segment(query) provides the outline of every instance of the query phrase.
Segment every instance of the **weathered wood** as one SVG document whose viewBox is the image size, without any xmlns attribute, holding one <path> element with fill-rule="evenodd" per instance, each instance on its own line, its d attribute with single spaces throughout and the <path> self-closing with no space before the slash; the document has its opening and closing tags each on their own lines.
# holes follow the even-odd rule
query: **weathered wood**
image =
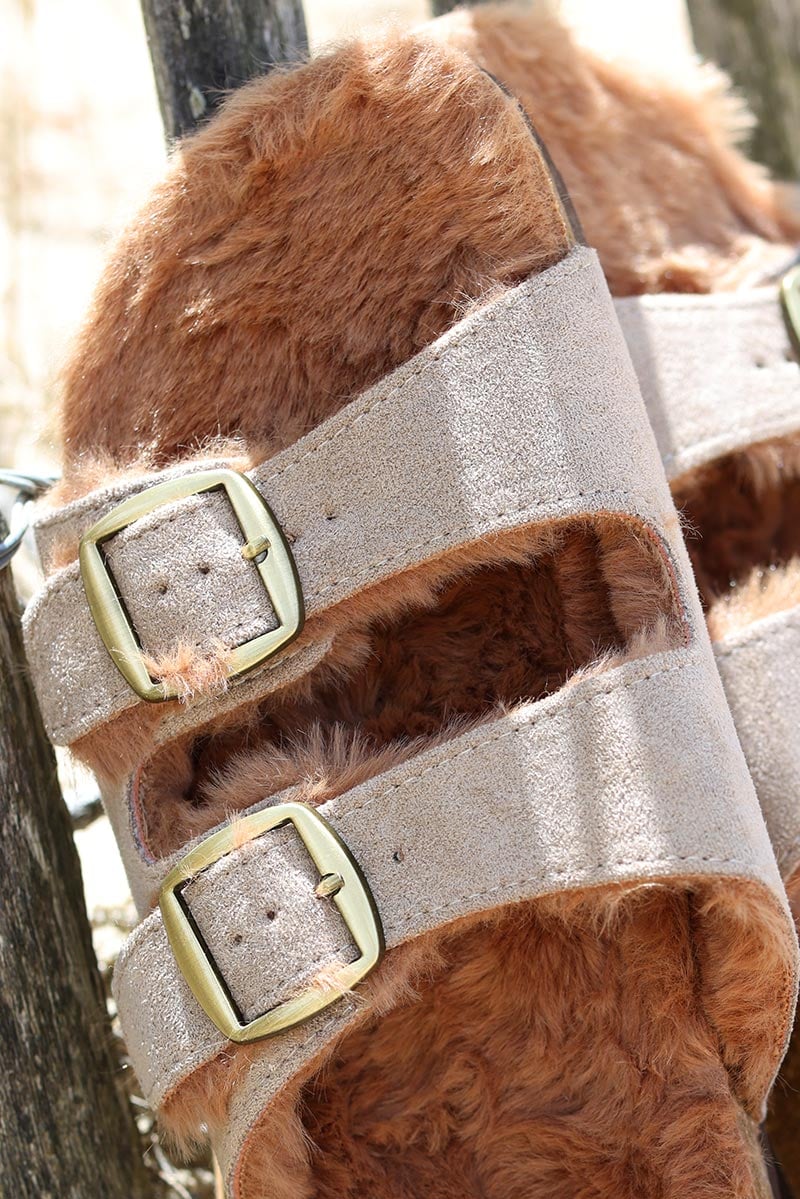
<svg viewBox="0 0 800 1199">
<path fill-rule="evenodd" d="M 475 6 L 484 0 L 431 0 L 431 8 L 434 16 L 439 16 L 449 12 L 458 7 L 462 7 Z"/>
<path fill-rule="evenodd" d="M 218 0 L 142 0 L 142 8 L 164 126 L 169 141 L 190 132 L 213 112 L 229 91 L 277 64 L 297 62 L 306 55 L 308 44 L 302 0 L 239 0 L 235 3 Z"/>
<path fill-rule="evenodd" d="M 800 180 L 800 6 L 793 0 L 689 0 L 688 7 L 696 47 L 702 55 L 718 63 L 727 71 L 746 98 L 758 122 L 752 138 L 751 151 L 754 157 L 768 166 L 777 177 L 788 180 Z"/>
<path fill-rule="evenodd" d="M 85 912 L 80 868 L 68 814 L 59 792 L 54 761 L 26 673 L 17 606 L 9 569 L 0 571 L 0 841 L 3 859 L 0 875 L 0 1196 L 16 1199 L 142 1199 L 154 1193 L 131 1112 L 121 1090 L 119 1072 Z"/>
</svg>

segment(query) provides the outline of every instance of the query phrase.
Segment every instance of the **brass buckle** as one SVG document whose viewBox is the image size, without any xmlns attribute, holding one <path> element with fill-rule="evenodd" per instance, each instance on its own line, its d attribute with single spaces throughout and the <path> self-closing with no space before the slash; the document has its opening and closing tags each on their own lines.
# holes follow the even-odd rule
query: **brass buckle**
<svg viewBox="0 0 800 1199">
<path fill-rule="evenodd" d="M 178 686 L 154 680 L 147 670 L 141 648 L 131 622 L 118 593 L 101 550 L 102 542 L 156 509 L 179 500 L 217 488 L 224 488 L 247 542 L 242 549 L 243 557 L 253 561 L 262 579 L 279 622 L 278 627 L 230 650 L 227 666 L 229 678 L 247 672 L 285 647 L 301 630 L 304 619 L 302 591 L 291 551 L 276 519 L 260 493 L 244 475 L 229 469 L 212 469 L 156 484 L 120 503 L 82 536 L 79 551 L 80 568 L 87 601 L 96 627 L 114 663 L 137 695 L 147 702 L 161 702 L 178 696 Z"/>
<path fill-rule="evenodd" d="M 164 924 L 174 956 L 196 1000 L 221 1033 L 232 1042 L 243 1043 L 271 1036 L 301 1023 L 338 1000 L 343 991 L 350 990 L 375 967 L 383 953 L 384 941 L 380 918 L 367 883 L 345 844 L 317 811 L 301 803 L 282 803 L 249 815 L 213 834 L 188 853 L 163 881 L 159 902 Z M 206 868 L 242 844 L 290 822 L 294 826 L 322 877 L 315 893 L 319 896 L 332 896 L 360 954 L 354 962 L 336 965 L 336 991 L 312 986 L 264 1014 L 244 1023 L 213 957 L 195 925 L 182 892 L 186 884 Z"/>
<path fill-rule="evenodd" d="M 781 299 L 785 317 L 794 345 L 795 351 L 800 354 L 800 264 L 789 270 L 784 276 L 780 284 Z"/>
</svg>

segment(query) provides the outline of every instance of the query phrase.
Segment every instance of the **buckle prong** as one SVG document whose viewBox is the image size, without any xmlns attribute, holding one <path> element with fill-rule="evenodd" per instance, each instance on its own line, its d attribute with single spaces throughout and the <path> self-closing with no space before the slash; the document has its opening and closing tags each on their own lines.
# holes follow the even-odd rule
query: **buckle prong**
<svg viewBox="0 0 800 1199">
<path fill-rule="evenodd" d="M 321 898 L 328 898 L 337 894 L 341 889 L 345 882 L 340 875 L 335 873 L 329 873 L 324 876 L 317 885 L 315 889 L 315 894 Z"/>
<path fill-rule="evenodd" d="M 242 547 L 241 554 L 244 559 L 257 561 L 262 560 L 266 555 L 271 547 L 271 543 L 267 537 L 261 537 L 256 540 L 248 543 Z"/>
<path fill-rule="evenodd" d="M 781 300 L 787 325 L 793 342 L 795 353 L 800 353 L 800 266 L 795 266 L 786 273 L 781 282 Z"/>
</svg>

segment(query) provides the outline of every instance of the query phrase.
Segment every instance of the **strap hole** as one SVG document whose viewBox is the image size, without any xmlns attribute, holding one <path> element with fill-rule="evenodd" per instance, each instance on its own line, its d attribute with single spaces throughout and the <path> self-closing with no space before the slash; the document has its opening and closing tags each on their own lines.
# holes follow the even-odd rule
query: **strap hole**
<svg viewBox="0 0 800 1199">
<path fill-rule="evenodd" d="M 398 849 L 392 854 L 393 861 L 399 864 L 403 862 L 405 857 L 404 851 L 402 849 Z"/>
<path fill-rule="evenodd" d="M 210 564 L 204 562 L 198 564 L 198 569 L 199 573 L 203 575 L 208 575 L 211 570 Z"/>
<path fill-rule="evenodd" d="M 231 942 L 236 945 L 241 945 L 244 940 L 243 934 L 239 933 L 234 933 L 231 938 Z"/>
<path fill-rule="evenodd" d="M 267 920 L 272 921 L 276 918 L 276 914 L 277 914 L 275 910 L 270 909 L 266 912 L 266 916 Z"/>
<path fill-rule="evenodd" d="M 336 519 L 336 513 L 326 512 L 325 515 L 325 519 L 328 521 L 332 521 Z"/>
<path fill-rule="evenodd" d="M 159 594 L 164 595 L 168 592 L 168 583 L 162 580 L 157 586 L 157 590 Z"/>
</svg>

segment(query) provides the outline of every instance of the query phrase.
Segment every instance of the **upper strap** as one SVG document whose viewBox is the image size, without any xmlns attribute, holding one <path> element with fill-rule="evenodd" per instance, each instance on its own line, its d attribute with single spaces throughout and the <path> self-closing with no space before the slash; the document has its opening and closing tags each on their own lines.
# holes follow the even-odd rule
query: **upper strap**
<svg viewBox="0 0 800 1199">
<path fill-rule="evenodd" d="M 756 881 L 781 894 L 778 875 L 747 772 L 737 747 L 714 664 L 703 643 L 617 667 L 438 746 L 326 803 L 320 810 L 356 858 L 373 892 L 389 949 L 463 917 L 508 903 L 577 888 L 671 877 L 732 876 Z M 197 876 L 185 893 L 194 922 L 246 1020 L 268 1010 L 314 979 L 327 978 L 354 955 L 352 942 L 331 901 L 315 897 L 317 876 L 293 829 L 272 831 L 232 852 Z M 178 968 L 158 909 L 132 934 L 116 966 L 114 990 L 134 1067 L 151 1103 L 159 1105 L 191 1073 L 229 1044 L 200 1009 Z M 364 1011 L 363 999 L 347 993 L 308 1022 L 260 1045 L 260 1107 Z M 302 798 L 293 790 L 268 802 Z"/>
<path fill-rule="evenodd" d="M 293 543 L 309 621 L 308 634 L 251 677 L 236 681 L 225 700 L 201 698 L 178 711 L 174 703 L 162 714 L 172 736 L 215 713 L 286 686 L 313 668 L 331 647 L 324 615 L 357 592 L 478 537 L 570 513 L 625 509 L 649 518 L 653 507 L 640 462 L 609 451 L 615 437 L 626 441 L 636 428 L 637 397 L 626 428 L 623 404 L 607 402 L 630 372 L 613 332 L 606 289 L 593 251 L 578 246 L 561 262 L 468 319 L 290 449 L 249 473 Z M 673 478 L 735 449 L 800 430 L 798 370 L 775 290 L 765 287 L 746 295 L 648 296 L 615 301 L 616 310 L 633 360 L 668 477 Z M 186 642 L 201 654 L 220 644 L 229 649 L 274 627 L 275 613 L 253 565 L 241 559 L 242 532 L 224 495 L 212 493 L 181 501 L 138 521 L 105 544 L 104 552 L 144 649 L 155 658 Z M 88 608 L 77 564 L 55 573 L 25 617 L 29 655 L 46 725 L 55 742 L 70 743 L 139 702 L 105 651 Z M 37 540 L 47 569 L 59 553 L 74 553 L 81 535 L 117 504 L 157 483 L 208 468 L 205 461 L 117 482 L 37 521 Z"/>
<path fill-rule="evenodd" d="M 486 306 L 288 450 L 248 473 L 292 544 L 307 614 L 306 631 L 295 644 L 229 691 L 228 706 L 278 689 L 314 665 L 329 631 L 325 615 L 364 589 L 479 538 L 577 513 L 627 512 L 657 525 L 668 503 L 633 373 L 597 256 L 578 246 L 565 259 Z M 143 649 L 153 657 L 169 653 L 181 642 L 200 652 L 231 648 L 274 627 L 275 615 L 253 562 L 242 559 L 242 532 L 223 493 L 214 492 L 185 498 L 133 523 L 104 544 L 105 557 Z M 28 655 L 47 730 L 55 741 L 69 744 L 140 702 L 108 656 L 89 611 L 77 563 L 55 572 L 24 618 Z M 38 537 L 46 563 L 56 548 L 74 552 L 80 534 L 123 499 L 177 473 L 173 471 L 114 484 L 38 521 Z M 219 699 L 201 698 L 183 706 L 164 705 L 171 735 L 204 722 L 219 710 Z"/>
<path fill-rule="evenodd" d="M 671 480 L 727 454 L 768 439 L 800 431 L 800 382 L 797 359 L 775 286 L 740 293 L 717 293 L 709 295 L 652 295 L 615 300 L 615 307 L 640 384 L 667 477 Z"/>
<path fill-rule="evenodd" d="M 713 646 L 727 698 L 761 806 L 781 873 L 785 879 L 800 864 L 800 822 L 798 818 L 798 799 L 800 792 L 800 609 L 796 608 L 762 618 Z"/>
</svg>

